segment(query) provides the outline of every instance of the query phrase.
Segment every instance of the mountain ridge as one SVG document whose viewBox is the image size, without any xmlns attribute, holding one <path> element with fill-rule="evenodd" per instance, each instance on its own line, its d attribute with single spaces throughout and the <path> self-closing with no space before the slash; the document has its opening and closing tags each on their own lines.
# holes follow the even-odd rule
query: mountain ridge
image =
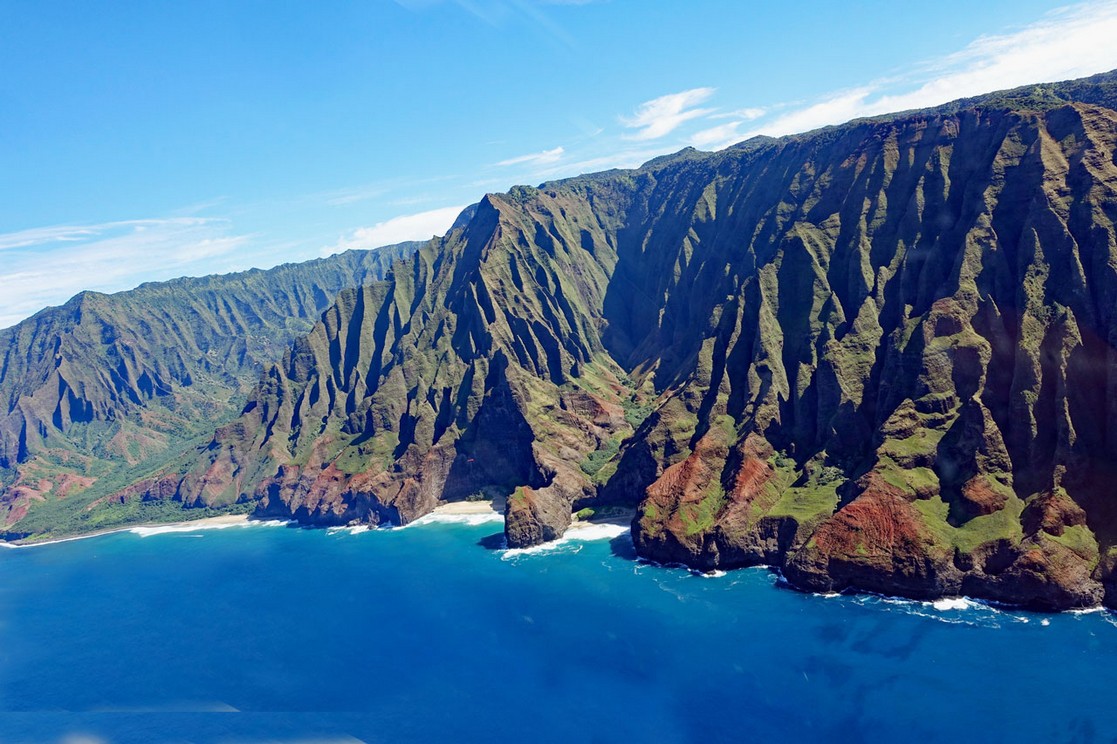
<svg viewBox="0 0 1117 744">
<path fill-rule="evenodd" d="M 182 450 L 183 440 L 205 435 L 204 428 L 229 415 L 226 409 L 247 392 L 265 363 L 280 356 L 288 343 L 303 333 L 343 286 L 382 276 L 391 262 L 418 248 L 418 242 L 384 248 L 384 253 L 353 251 L 314 261 L 222 275 L 147 283 L 120 293 L 81 292 L 62 305 L 45 309 L 16 325 L 0 331 L 0 398 L 5 404 L 0 414 L 0 511 L 6 524 L 33 503 L 67 499 L 92 489 L 97 498 L 111 496 L 148 464 L 162 462 Z M 98 486 L 115 478 L 120 488 Z"/>
<path fill-rule="evenodd" d="M 860 589 L 921 598 L 961 594 L 1049 609 L 1117 603 L 1117 522 L 1107 465 L 1117 453 L 1117 385 L 1111 379 L 1117 293 L 1117 112 L 1112 109 L 1115 72 L 1088 79 L 1020 88 L 917 112 L 869 118 L 792 137 L 748 141 L 712 154 L 686 150 L 627 171 L 615 170 L 488 195 L 445 236 L 427 244 L 376 282 L 345 291 L 281 360 L 268 366 L 239 418 L 220 428 L 193 462 L 158 474 L 129 497 L 206 506 L 245 502 L 259 514 L 314 524 L 411 522 L 445 500 L 505 496 L 508 545 L 533 545 L 562 535 L 576 509 L 635 505 L 634 541 L 641 556 L 708 569 L 764 564 L 780 567 L 794 586 L 821 591 Z"/>
</svg>

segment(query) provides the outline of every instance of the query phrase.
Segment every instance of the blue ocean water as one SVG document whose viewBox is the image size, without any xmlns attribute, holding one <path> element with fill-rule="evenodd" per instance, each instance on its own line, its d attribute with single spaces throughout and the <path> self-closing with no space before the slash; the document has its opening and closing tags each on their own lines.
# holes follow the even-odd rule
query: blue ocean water
<svg viewBox="0 0 1117 744">
<path fill-rule="evenodd" d="M 1005 612 L 972 603 L 921 604 L 871 597 L 819 597 L 781 588 L 769 571 L 751 568 L 712 578 L 636 562 L 628 538 L 568 541 L 548 551 L 521 553 L 498 551 L 500 524 L 434 524 L 360 533 L 259 526 L 140 535 L 128 532 L 40 547 L 0 551 L 0 742 L 619 741 L 1111 741 L 1117 734 L 1113 689 L 1117 668 L 1117 628 L 1110 613 L 1045 615 Z"/>
</svg>

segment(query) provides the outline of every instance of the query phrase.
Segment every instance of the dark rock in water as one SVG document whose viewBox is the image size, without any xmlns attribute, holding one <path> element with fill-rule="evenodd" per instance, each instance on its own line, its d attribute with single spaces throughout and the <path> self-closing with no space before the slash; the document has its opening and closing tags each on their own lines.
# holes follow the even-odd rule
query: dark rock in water
<svg viewBox="0 0 1117 744">
<path fill-rule="evenodd" d="M 345 290 L 280 360 L 267 364 L 240 417 L 225 422 L 192 459 L 172 463 L 139 490 L 197 506 L 252 501 L 258 513 L 318 524 L 408 522 L 448 500 L 505 496 L 508 545 L 531 546 L 561 536 L 575 509 L 638 505 L 632 536 L 639 555 L 707 570 L 765 563 L 780 567 L 793 585 L 814 590 L 863 589 L 924 599 L 961 593 L 1047 609 L 1115 602 L 1117 503 L 1111 494 L 1117 451 L 1117 316 L 1117 73 L 1079 81 L 1035 86 L 789 137 L 755 139 L 713 154 L 687 149 L 632 170 L 609 172 L 488 195 L 444 236 L 425 245 L 379 281 Z M 52 397 L 64 426 L 99 416 L 99 402 L 62 385 Z M 157 369 L 128 388 L 152 396 L 168 377 Z M 22 438 L 12 435 L 6 457 L 18 460 Z"/>
<path fill-rule="evenodd" d="M 541 491 L 536 491 L 528 487 L 518 489 L 506 502 L 505 521 L 505 532 L 508 548 L 523 548 L 535 546 L 561 537 L 571 522 L 570 503 L 560 498 L 548 497 Z"/>
</svg>

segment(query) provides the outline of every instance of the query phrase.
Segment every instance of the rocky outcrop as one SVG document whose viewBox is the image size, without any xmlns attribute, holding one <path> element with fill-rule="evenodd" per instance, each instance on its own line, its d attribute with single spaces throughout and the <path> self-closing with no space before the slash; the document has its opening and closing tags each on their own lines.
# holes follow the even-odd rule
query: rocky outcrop
<svg viewBox="0 0 1117 744">
<path fill-rule="evenodd" d="M 152 491 L 195 506 L 254 501 L 258 513 L 318 524 L 408 522 L 447 500 L 505 496 L 507 543 L 522 547 L 561 536 L 576 508 L 600 505 L 636 505 L 633 538 L 641 556 L 708 569 L 764 564 L 780 567 L 793 585 L 819 591 L 859 589 L 923 598 L 962 593 L 1047 609 L 1117 602 L 1117 504 L 1111 491 L 1117 452 L 1117 229 L 1117 73 L 1082 81 L 1036 86 L 779 139 L 757 138 L 714 154 L 685 150 L 642 166 L 489 195 L 447 234 L 398 264 L 382 281 L 345 291 L 281 360 L 267 367 L 238 419 L 223 424 L 186 466 L 164 469 Z M 83 396 L 63 394 L 59 415 L 72 421 L 91 415 Z"/>
<path fill-rule="evenodd" d="M 1110 577 L 1107 462 L 1114 462 L 1112 364 L 1115 232 L 1117 124 L 1108 76 L 1090 85 L 1048 86 L 776 140 L 758 139 L 713 155 L 687 150 L 647 166 L 487 196 L 468 222 L 423 250 L 386 281 L 343 296 L 260 386 L 239 421 L 221 431 L 178 489 L 182 500 L 257 498 L 262 512 L 317 522 L 411 520 L 440 502 L 481 494 L 505 496 L 507 542 L 521 547 L 561 536 L 575 505 L 637 504 L 634 540 L 642 556 L 708 569 L 760 564 L 778 565 L 796 586 L 827 591 L 855 588 L 919 597 L 965 593 L 1040 607 L 1082 606 L 1101 600 Z"/>
<path fill-rule="evenodd" d="M 779 177 L 781 186 L 762 189 L 769 201 L 731 202 L 749 211 L 735 226 L 736 234 L 754 236 L 745 251 L 750 267 L 724 295 L 745 300 L 712 315 L 719 327 L 694 337 L 697 370 L 674 393 L 698 420 L 690 445 L 661 473 L 643 469 L 646 500 L 634 528 L 644 554 L 705 567 L 773 562 L 796 586 L 825 591 L 856 588 L 922 598 L 963 593 L 1044 608 L 1095 605 L 1104 592 L 1111 492 L 1104 475 L 1113 459 L 1111 386 L 1113 274 L 1117 120 L 1113 110 L 1074 104 L 1039 110 L 961 110 L 949 116 L 914 117 L 866 124 L 773 147 L 756 179 Z M 764 556 L 755 550 L 721 555 L 726 533 L 746 532 L 737 543 L 756 544 L 773 532 L 757 515 L 785 519 L 796 513 L 817 521 Z M 748 457 L 726 458 L 726 448 L 709 446 L 710 431 L 722 416 L 732 423 L 737 437 L 759 438 L 777 453 L 764 471 Z M 739 477 L 753 482 L 761 472 L 770 506 L 742 521 L 740 503 L 724 496 Z M 617 477 L 626 475 L 626 454 L 650 449 L 635 440 L 623 449 Z M 670 425 L 642 430 L 636 438 L 670 438 Z M 732 267 L 741 262 L 718 254 L 715 265 Z"/>
</svg>

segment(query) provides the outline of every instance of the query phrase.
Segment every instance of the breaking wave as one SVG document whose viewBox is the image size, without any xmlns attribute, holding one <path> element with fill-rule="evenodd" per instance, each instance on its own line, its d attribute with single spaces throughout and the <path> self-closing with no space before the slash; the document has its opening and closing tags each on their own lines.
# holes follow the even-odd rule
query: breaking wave
<svg viewBox="0 0 1117 744">
<path fill-rule="evenodd" d="M 501 556 L 503 560 L 510 560 L 524 556 L 546 554 L 560 551 L 567 552 L 579 552 L 581 548 L 581 543 L 600 540 L 610 540 L 630 533 L 630 526 L 608 523 L 581 525 L 569 528 L 563 536 L 559 539 L 528 548 L 508 548 L 504 549 Z"/>
<path fill-rule="evenodd" d="M 182 533 L 192 533 L 204 530 L 220 530 L 230 528 L 263 527 L 272 527 L 287 526 L 290 522 L 279 520 L 246 520 L 237 522 L 213 523 L 200 523 L 196 524 L 188 523 L 181 523 L 159 526 L 144 526 L 128 528 L 127 532 L 143 537 L 165 534 Z"/>
<path fill-rule="evenodd" d="M 504 523 L 504 517 L 501 513 L 494 511 L 482 513 L 443 513 L 433 512 L 396 529 L 435 524 L 459 524 L 471 526 L 477 526 L 494 523 Z"/>
</svg>

